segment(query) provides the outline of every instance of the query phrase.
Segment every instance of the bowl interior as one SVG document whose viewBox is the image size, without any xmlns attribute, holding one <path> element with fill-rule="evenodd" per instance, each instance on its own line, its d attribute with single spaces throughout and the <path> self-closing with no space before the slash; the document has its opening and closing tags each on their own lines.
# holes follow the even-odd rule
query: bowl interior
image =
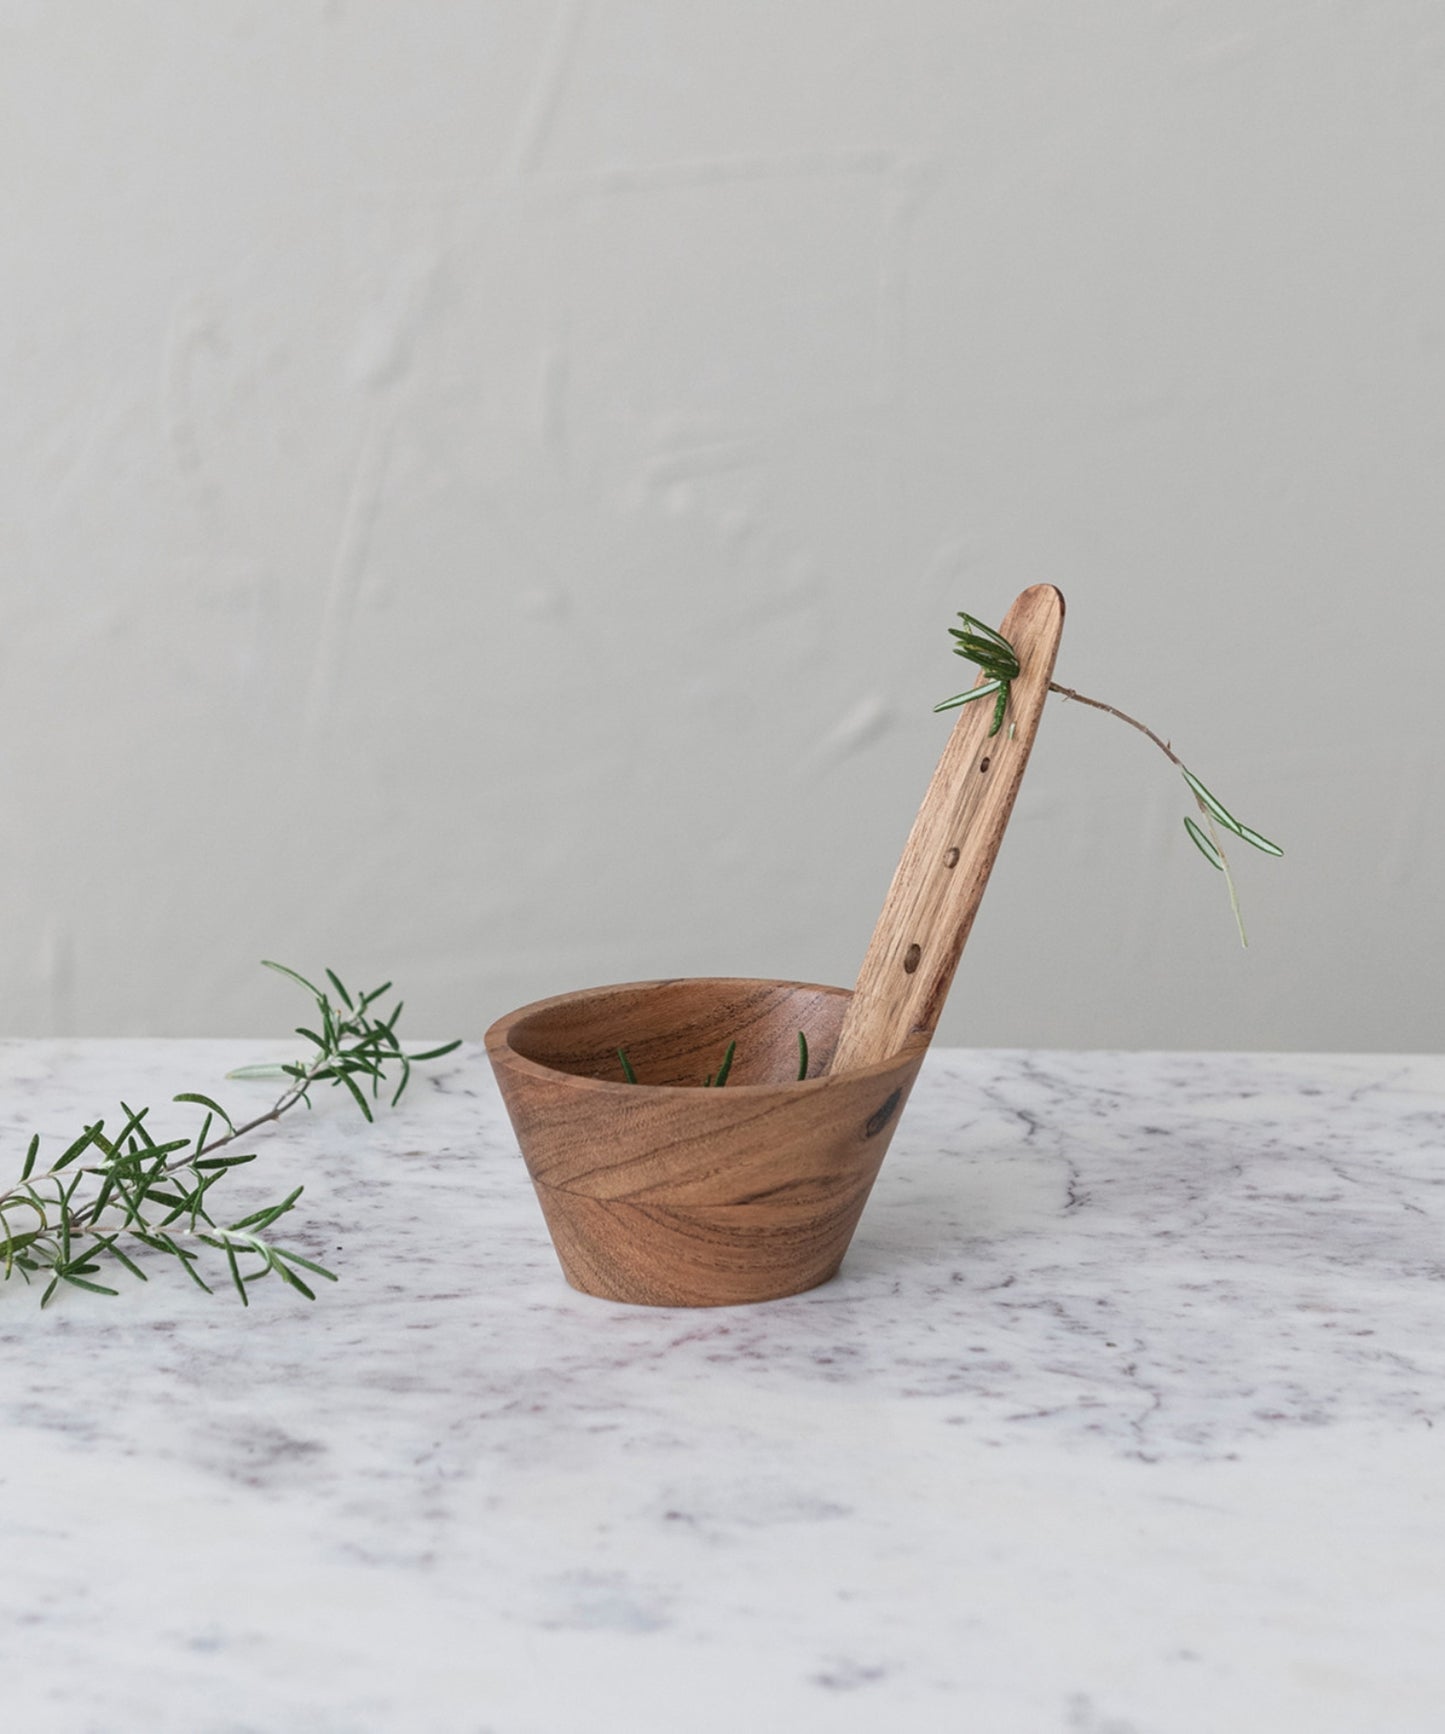
<svg viewBox="0 0 1445 1734">
<path fill-rule="evenodd" d="M 795 1082 L 799 1068 L 799 1031 L 806 1037 L 811 1079 L 825 1074 L 851 993 L 846 989 L 813 984 L 745 978 L 689 978 L 594 989 L 548 1001 L 518 1014 L 505 1031 L 507 1045 L 519 1056 L 562 1073 L 625 1084 L 618 1048 L 625 1050 L 639 1084 L 679 1087 L 700 1086 L 721 1067 L 729 1043 L 736 1043 L 728 1088 Z"/>
</svg>

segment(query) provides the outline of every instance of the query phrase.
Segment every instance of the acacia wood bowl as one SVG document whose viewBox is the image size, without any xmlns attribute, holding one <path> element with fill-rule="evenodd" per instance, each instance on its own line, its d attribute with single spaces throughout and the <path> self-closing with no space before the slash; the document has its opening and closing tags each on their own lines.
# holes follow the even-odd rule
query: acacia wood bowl
<svg viewBox="0 0 1445 1734">
<path fill-rule="evenodd" d="M 487 1050 L 563 1269 L 573 1287 L 617 1302 L 700 1307 L 765 1301 L 811 1288 L 833 1276 L 842 1261 L 928 1045 L 926 1034 L 883 1061 L 835 1074 L 828 1071 L 852 994 L 847 989 L 777 980 L 690 978 L 596 988 L 535 1003 L 500 1019 L 486 1034 Z M 737 1052 L 725 1088 L 699 1088 L 734 1040 Z M 799 1030 L 808 1040 L 810 1077 L 797 1081 Z M 626 1049 L 639 1083 L 624 1082 L 617 1048 Z"/>
</svg>

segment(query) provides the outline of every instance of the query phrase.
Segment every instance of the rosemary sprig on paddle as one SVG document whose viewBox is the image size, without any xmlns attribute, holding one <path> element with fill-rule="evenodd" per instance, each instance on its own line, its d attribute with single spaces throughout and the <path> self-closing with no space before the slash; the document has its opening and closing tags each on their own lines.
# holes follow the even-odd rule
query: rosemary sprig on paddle
<svg viewBox="0 0 1445 1734">
<path fill-rule="evenodd" d="M 1172 746 L 1141 722 L 1113 706 L 1085 696 L 1069 688 L 1050 681 L 1049 690 L 1066 698 L 1109 713 L 1147 736 L 1179 770 L 1192 793 L 1209 834 L 1191 816 L 1184 816 L 1185 832 L 1211 866 L 1223 872 L 1242 945 L 1248 944 L 1235 885 L 1215 823 L 1260 851 L 1277 857 L 1284 855 L 1281 848 L 1235 818 L 1173 751 Z M 952 709 L 986 696 L 996 695 L 990 738 L 999 732 L 1006 710 L 1011 680 L 1019 675 L 1019 662 L 1012 646 L 998 633 L 968 613 L 960 612 L 963 628 L 949 630 L 955 640 L 954 653 L 975 664 L 989 679 L 933 707 L 936 712 Z"/>
<path fill-rule="evenodd" d="M 120 1267 L 141 1281 L 149 1279 L 140 1261 L 146 1252 L 170 1256 L 199 1288 L 212 1292 L 197 1267 L 207 1253 L 218 1254 L 243 1304 L 249 1304 L 248 1285 L 271 1275 L 309 1300 L 316 1297 L 303 1272 L 335 1282 L 333 1272 L 268 1237 L 273 1224 L 291 1212 L 305 1189 L 299 1185 L 281 1200 L 227 1221 L 217 1219 L 214 1192 L 236 1169 L 255 1161 L 255 1153 L 229 1153 L 229 1147 L 310 1098 L 318 1084 L 344 1088 L 371 1122 L 374 1100 L 397 1079 L 390 1103 L 398 1102 L 417 1063 L 439 1058 L 461 1045 L 456 1041 L 422 1052 L 404 1053 L 397 1032 L 401 1001 L 384 1017 L 375 1007 L 392 983 L 354 996 L 330 969 L 325 972 L 335 997 L 282 964 L 266 963 L 314 996 L 317 1028 L 301 1027 L 297 1031 L 316 1051 L 302 1062 L 238 1068 L 230 1077 L 280 1075 L 291 1081 L 269 1110 L 240 1125 L 209 1095 L 187 1090 L 172 1099 L 204 1110 L 200 1130 L 194 1137 L 155 1139 L 148 1124 L 150 1110 L 121 1103 L 121 1120 L 112 1132 L 102 1118 L 85 1127 L 59 1156 L 42 1168 L 39 1136 L 32 1137 L 19 1179 L 0 1192 L 0 1275 L 30 1280 L 50 1274 L 40 1302 L 47 1306 L 62 1284 L 110 1296 L 119 1291 L 95 1279 Z"/>
</svg>

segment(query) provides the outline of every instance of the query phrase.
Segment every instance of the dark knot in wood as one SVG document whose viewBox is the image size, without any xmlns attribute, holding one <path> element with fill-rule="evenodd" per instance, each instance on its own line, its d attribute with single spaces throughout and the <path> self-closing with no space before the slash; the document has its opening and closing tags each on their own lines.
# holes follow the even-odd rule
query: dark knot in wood
<svg viewBox="0 0 1445 1734">
<path fill-rule="evenodd" d="M 900 1088 L 894 1090 L 868 1120 L 865 1125 L 865 1138 L 871 1139 L 883 1131 L 897 1112 L 903 1092 Z"/>
</svg>

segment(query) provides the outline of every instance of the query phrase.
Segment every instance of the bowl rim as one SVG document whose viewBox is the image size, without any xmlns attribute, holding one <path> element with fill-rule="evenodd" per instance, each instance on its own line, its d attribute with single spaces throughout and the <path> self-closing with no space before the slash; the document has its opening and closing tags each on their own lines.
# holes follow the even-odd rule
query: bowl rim
<svg viewBox="0 0 1445 1734">
<path fill-rule="evenodd" d="M 484 1044 L 494 1070 L 503 1065 L 542 1080 L 565 1080 L 568 1087 L 626 1094 L 629 1099 L 638 1100 L 643 1096 L 700 1095 L 703 1086 L 632 1083 L 594 1078 L 552 1067 L 523 1055 L 511 1045 L 511 1031 L 524 1020 L 562 1006 L 600 998 L 620 992 L 655 989 L 702 982 L 724 985 L 788 987 L 850 999 L 855 989 L 828 984 L 767 977 L 733 976 L 673 976 L 639 981 L 609 983 L 549 996 L 519 1007 L 493 1021 L 485 1033 Z M 921 1032 L 889 1057 L 842 1073 L 827 1072 L 813 1078 L 776 1083 L 728 1084 L 726 1098 L 716 1094 L 711 1100 L 737 1099 L 742 1094 L 797 1095 L 849 1080 L 885 1076 L 907 1067 L 926 1053 L 932 1037 Z"/>
</svg>

